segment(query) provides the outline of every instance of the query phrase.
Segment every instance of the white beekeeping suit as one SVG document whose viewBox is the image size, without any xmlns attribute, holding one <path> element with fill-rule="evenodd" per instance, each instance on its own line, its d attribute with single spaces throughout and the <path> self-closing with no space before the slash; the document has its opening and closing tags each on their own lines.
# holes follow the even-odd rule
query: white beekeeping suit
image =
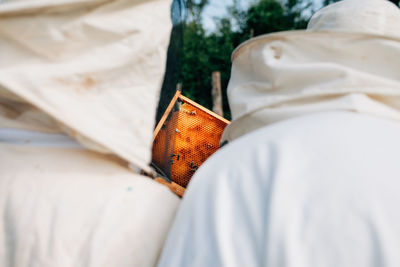
<svg viewBox="0 0 400 267">
<path fill-rule="evenodd" d="M 137 173 L 134 169 L 147 169 L 151 156 L 152 134 L 155 122 L 155 112 L 165 68 L 167 50 L 172 23 L 170 17 L 171 0 L 114 0 L 21 0 L 17 1 L 3 1 L 0 6 L 0 267 L 51 267 L 152 266 L 156 264 L 179 201 L 168 189 Z"/>
<path fill-rule="evenodd" d="M 260 36 L 241 45 L 233 54 L 232 74 L 228 90 L 233 119 L 222 137 L 230 142 L 207 161 L 198 171 L 190 184 L 168 238 L 159 266 L 177 267 L 224 266 L 309 267 L 400 266 L 400 216 L 398 205 L 400 198 L 400 76 L 400 10 L 387 0 L 344 0 L 320 10 L 312 18 L 306 31 L 293 31 Z"/>
</svg>

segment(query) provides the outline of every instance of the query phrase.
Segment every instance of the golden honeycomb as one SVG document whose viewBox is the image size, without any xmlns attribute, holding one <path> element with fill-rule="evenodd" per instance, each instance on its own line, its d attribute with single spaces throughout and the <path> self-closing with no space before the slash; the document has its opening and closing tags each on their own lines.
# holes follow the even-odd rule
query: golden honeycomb
<svg viewBox="0 0 400 267">
<path fill-rule="evenodd" d="M 180 96 L 176 104 L 176 108 L 165 115 L 168 116 L 154 139 L 153 150 L 153 163 L 167 178 L 181 186 L 186 187 L 195 172 L 206 160 L 210 156 L 218 150 L 220 146 L 219 143 L 221 136 L 225 128 L 229 123 L 228 121 L 182 96 Z"/>
</svg>

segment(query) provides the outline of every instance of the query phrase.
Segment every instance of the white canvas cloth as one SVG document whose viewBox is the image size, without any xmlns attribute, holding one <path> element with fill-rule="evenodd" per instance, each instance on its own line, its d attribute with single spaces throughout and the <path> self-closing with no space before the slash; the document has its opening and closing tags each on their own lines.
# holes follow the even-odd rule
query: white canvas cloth
<svg viewBox="0 0 400 267">
<path fill-rule="evenodd" d="M 246 266 L 253 267 L 351 267 L 355 266 L 378 267 L 400 267 L 400 214 L 398 210 L 400 183 L 400 111 L 400 23 L 400 9 L 385 0 L 344 0 L 319 11 L 312 18 L 307 31 L 275 33 L 255 38 L 240 46 L 233 54 L 232 74 L 228 89 L 228 95 L 234 121 L 224 131 L 223 139 L 231 141 L 201 166 L 192 179 L 168 239 L 159 267 Z"/>
<path fill-rule="evenodd" d="M 126 164 L 119 159 L 82 149 L 66 147 L 62 141 L 59 148 L 55 143 L 36 143 L 34 135 L 30 142 L 23 144 L 11 144 L 0 141 L 0 227 L 0 267 L 108 267 L 112 266 L 125 267 L 139 266 L 144 267 L 154 267 L 158 260 L 165 240 L 180 200 L 165 187 L 126 168 Z"/>
<path fill-rule="evenodd" d="M 114 0 L 19 0 L 0 3 L 0 267 L 91 267 L 130 266 L 151 267 L 156 265 L 168 231 L 180 200 L 167 188 L 129 169 L 127 162 L 145 169 L 150 160 L 155 111 L 165 67 L 165 60 L 171 26 L 169 0 Z"/>
<path fill-rule="evenodd" d="M 165 69 L 166 57 L 172 23 L 170 17 L 171 0 L 118 0 L 114 1 L 96 0 L 21 0 L 19 1 L 6 1 L 0 5 L 0 105 L 4 105 L 4 97 L 9 104 L 10 94 L 18 104 L 28 103 L 54 121 L 59 127 L 61 132 L 67 132 L 86 146 L 105 153 L 112 153 L 146 170 L 151 158 L 152 134 L 154 128 L 156 107 Z"/>
<path fill-rule="evenodd" d="M 228 96 L 232 114 L 232 122 L 224 132 L 223 139 L 230 141 L 265 125 L 299 115 L 322 111 L 343 110 L 370 114 L 400 121 L 400 61 L 395 59 L 400 57 L 400 10 L 387 0 L 346 0 L 334 4 L 316 13 L 311 20 L 307 31 L 298 31 L 275 33 L 254 38 L 238 47 L 233 54 L 232 73 L 228 88 Z"/>
<path fill-rule="evenodd" d="M 77 141 L 68 136 L 63 134 L 47 133 L 40 133 L 42 132 L 24 130 L 9 128 L 0 128 L 0 142 L 3 143 L 18 145 L 24 145 L 38 147 L 55 147 L 62 148 L 60 147 L 71 148 L 78 148 L 85 149 Z"/>
<path fill-rule="evenodd" d="M 371 116 L 346 112 L 333 112 L 298 117 L 279 122 L 245 135 L 220 150 L 201 166 L 189 185 L 165 247 L 159 267 L 226 267 L 339 267 L 395 267 L 400 266 L 400 215 L 398 207 L 400 200 L 400 165 L 398 161 L 400 154 L 400 123 Z"/>
</svg>

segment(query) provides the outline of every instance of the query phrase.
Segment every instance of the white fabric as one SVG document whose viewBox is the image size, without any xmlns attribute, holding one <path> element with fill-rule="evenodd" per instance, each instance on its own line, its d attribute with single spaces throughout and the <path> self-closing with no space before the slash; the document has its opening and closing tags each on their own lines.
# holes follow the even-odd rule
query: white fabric
<svg viewBox="0 0 400 267">
<path fill-rule="evenodd" d="M 290 119 L 267 126 L 234 141 L 213 155 L 196 173 L 186 193 L 165 247 L 159 267 L 215 267 L 219 266 L 240 267 L 352 267 L 356 266 L 371 267 L 400 267 L 400 214 L 398 209 L 400 185 L 400 124 L 386 119 L 347 112 L 331 112 L 311 115 Z"/>
<path fill-rule="evenodd" d="M 164 74 L 166 54 L 171 27 L 170 14 L 170 0 L 13 0 L 0 3 L 0 267 L 133 267 L 152 267 L 156 264 L 180 200 L 169 189 L 129 169 L 127 162 L 147 170 L 150 159 L 155 113 L 158 96 Z M 82 148 L 75 140 L 87 147 Z"/>
<path fill-rule="evenodd" d="M 39 111 L 50 117 L 58 123 L 60 132 L 66 132 L 89 148 L 106 153 L 112 153 L 146 170 L 151 158 L 152 135 L 155 121 L 155 112 L 165 68 L 167 50 L 172 23 L 170 17 L 170 0 L 119 0 L 113 1 L 95 0 L 25 0 L 23 1 L 6 1 L 0 5 L 0 106 L 11 99 L 15 102 L 31 104 Z"/>
<path fill-rule="evenodd" d="M 223 139 L 231 141 L 202 165 L 194 176 L 187 190 L 158 267 L 249 266 L 256 267 L 395 267 L 400 266 L 400 215 L 398 211 L 400 179 L 400 64 L 400 10 L 385 0 L 345 0 L 320 11 L 312 19 L 307 31 L 276 33 L 255 38 L 242 45 L 234 52 L 232 72 L 228 93 L 233 120 L 224 133 Z"/>
<path fill-rule="evenodd" d="M 7 267 L 135 267 L 151 267 L 156 265 L 168 231 L 179 203 L 179 199 L 165 187 L 147 178 L 132 172 L 118 159 L 82 149 L 62 148 L 39 146 L 15 145 L 0 143 L 0 267 Z"/>
<path fill-rule="evenodd" d="M 0 142 L 9 144 L 20 145 L 34 146 L 55 147 L 80 148 L 84 149 L 77 141 L 66 135 L 60 134 L 41 133 L 39 132 L 8 128 L 0 128 Z"/>
<path fill-rule="evenodd" d="M 397 8 L 393 3 L 386 0 L 346 0 L 332 4 L 320 10 L 314 14 L 309 22 L 307 29 L 309 31 L 335 31 L 367 33 L 389 36 L 395 36 L 400 37 L 400 13 Z"/>
<path fill-rule="evenodd" d="M 400 57 L 400 9 L 385 0 L 345 0 L 327 7 L 316 13 L 311 20 L 308 31 L 296 31 L 271 34 L 255 38 L 243 44 L 234 52 L 231 78 L 228 87 L 228 95 L 233 121 L 224 131 L 223 139 L 230 141 L 265 125 L 299 115 L 322 111 L 343 110 L 371 114 L 400 121 L 400 61 L 395 59 Z"/>
</svg>

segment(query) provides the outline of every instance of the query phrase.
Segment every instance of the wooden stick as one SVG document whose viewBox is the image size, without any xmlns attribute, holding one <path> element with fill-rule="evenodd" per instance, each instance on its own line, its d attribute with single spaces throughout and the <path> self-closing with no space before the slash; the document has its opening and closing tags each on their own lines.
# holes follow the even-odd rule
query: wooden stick
<svg viewBox="0 0 400 267">
<path fill-rule="evenodd" d="M 177 91 L 167 108 L 159 122 L 156 127 L 154 131 L 153 138 L 153 143 L 158 133 L 162 127 L 168 117 L 168 116 L 173 108 L 177 100 L 181 94 L 181 92 L 179 91 Z"/>
<path fill-rule="evenodd" d="M 186 189 L 183 187 L 173 182 L 170 183 L 163 179 L 158 177 L 159 178 L 155 178 L 155 181 L 168 187 L 172 192 L 181 197 L 183 197 L 184 194 Z"/>
<path fill-rule="evenodd" d="M 220 72 L 218 71 L 216 71 L 212 73 L 212 94 L 213 106 L 212 111 L 221 116 L 223 116 L 222 96 L 221 87 L 221 79 Z"/>
<path fill-rule="evenodd" d="M 209 110 L 197 103 L 182 95 L 180 95 L 179 98 L 182 102 L 187 103 L 193 106 L 198 109 L 203 111 L 213 117 L 217 118 L 227 124 L 230 124 L 230 121 L 215 113 Z"/>
</svg>

